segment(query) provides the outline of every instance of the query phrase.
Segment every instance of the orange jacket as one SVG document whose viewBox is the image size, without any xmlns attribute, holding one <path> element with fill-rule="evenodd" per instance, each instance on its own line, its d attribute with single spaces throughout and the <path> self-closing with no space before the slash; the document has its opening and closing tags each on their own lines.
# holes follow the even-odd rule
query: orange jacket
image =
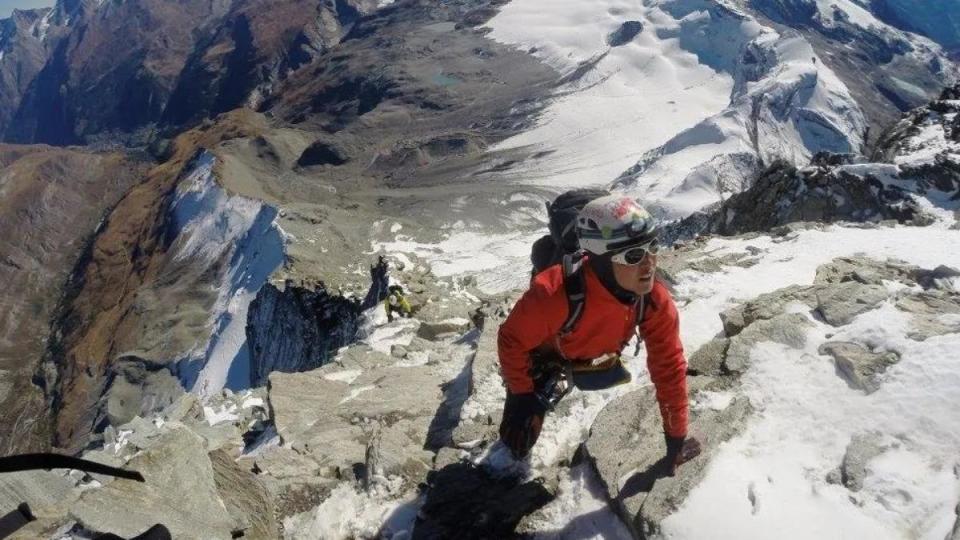
<svg viewBox="0 0 960 540">
<path fill-rule="evenodd" d="M 567 316 L 568 303 L 563 284 L 562 265 L 556 265 L 538 274 L 499 329 L 498 350 L 502 375 L 510 392 L 516 394 L 534 392 L 534 383 L 529 374 L 531 352 L 547 347 L 560 352 L 564 358 L 583 361 L 596 358 L 606 353 L 618 353 L 634 332 L 637 306 L 624 305 L 606 289 L 589 266 L 584 263 L 586 298 L 582 316 L 570 334 L 559 338 L 558 333 Z M 671 436 L 686 436 L 688 422 L 688 401 L 686 383 L 686 363 L 679 335 L 679 320 L 677 310 L 669 291 L 657 280 L 650 295 L 650 305 L 639 329 L 646 345 L 648 370 L 655 387 L 666 433 Z"/>
</svg>

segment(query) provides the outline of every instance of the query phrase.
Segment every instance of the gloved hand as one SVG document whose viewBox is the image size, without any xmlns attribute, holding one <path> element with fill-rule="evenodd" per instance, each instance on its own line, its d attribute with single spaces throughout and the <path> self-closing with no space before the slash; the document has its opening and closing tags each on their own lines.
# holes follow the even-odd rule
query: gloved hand
<svg viewBox="0 0 960 540">
<path fill-rule="evenodd" d="M 669 476 L 674 476 L 679 466 L 696 457 L 701 453 L 702 447 L 699 441 L 693 437 L 672 437 L 665 434 L 665 437 L 667 449 L 666 460 Z"/>
<path fill-rule="evenodd" d="M 508 392 L 504 408 L 503 417 L 499 431 L 501 440 L 512 452 L 516 459 L 521 459 L 525 457 L 538 439 L 545 415 L 546 408 L 540 400 L 534 393 L 514 394 Z"/>
</svg>

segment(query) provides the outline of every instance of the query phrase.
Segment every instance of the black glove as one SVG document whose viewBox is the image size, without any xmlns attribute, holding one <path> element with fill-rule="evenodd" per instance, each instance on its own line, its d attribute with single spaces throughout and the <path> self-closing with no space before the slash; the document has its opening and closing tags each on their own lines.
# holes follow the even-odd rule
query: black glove
<svg viewBox="0 0 960 540">
<path fill-rule="evenodd" d="M 666 460 L 669 476 L 674 476 L 678 467 L 683 464 L 699 455 L 703 451 L 700 443 L 695 437 L 672 437 L 665 434 L 666 445 L 667 449 Z"/>
<path fill-rule="evenodd" d="M 525 457 L 538 439 L 545 415 L 546 408 L 540 400 L 534 393 L 514 394 L 508 392 L 504 408 L 503 417 L 499 431 L 501 440 L 512 452 L 516 459 L 521 459 Z"/>
</svg>

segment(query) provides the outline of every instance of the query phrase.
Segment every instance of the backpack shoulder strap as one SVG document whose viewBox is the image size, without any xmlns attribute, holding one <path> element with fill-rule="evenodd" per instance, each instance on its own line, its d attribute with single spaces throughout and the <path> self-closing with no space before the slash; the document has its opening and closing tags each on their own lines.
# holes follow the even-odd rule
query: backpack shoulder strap
<svg viewBox="0 0 960 540">
<path fill-rule="evenodd" d="M 564 285 L 568 306 L 568 314 L 559 332 L 561 336 L 571 333 L 582 315 L 585 304 L 586 283 L 583 268 L 583 254 L 581 252 L 563 255 L 562 265 Z"/>
</svg>

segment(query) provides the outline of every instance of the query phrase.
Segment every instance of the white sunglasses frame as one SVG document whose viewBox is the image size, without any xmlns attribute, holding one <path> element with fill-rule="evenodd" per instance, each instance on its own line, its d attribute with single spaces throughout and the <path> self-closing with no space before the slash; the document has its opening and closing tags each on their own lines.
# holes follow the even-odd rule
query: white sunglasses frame
<svg viewBox="0 0 960 540">
<path fill-rule="evenodd" d="M 611 257 L 611 261 L 622 266 L 638 266 L 644 262 L 650 254 L 656 256 L 659 250 L 659 246 L 657 240 L 654 240 L 649 243 L 637 246 L 632 246 L 616 253 Z M 627 252 L 642 248 L 645 252 L 642 258 L 637 263 L 631 263 L 627 262 L 625 255 Z"/>
</svg>

